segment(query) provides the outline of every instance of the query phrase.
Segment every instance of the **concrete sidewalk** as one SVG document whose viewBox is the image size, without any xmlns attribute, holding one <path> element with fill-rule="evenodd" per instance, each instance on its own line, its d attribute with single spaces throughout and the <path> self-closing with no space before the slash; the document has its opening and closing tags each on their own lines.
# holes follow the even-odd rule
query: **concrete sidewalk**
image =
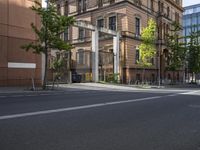
<svg viewBox="0 0 200 150">
<path fill-rule="evenodd" d="M 108 84 L 96 83 L 75 83 L 71 84 L 63 84 L 59 86 L 62 89 L 75 89 L 92 90 L 108 90 L 125 91 L 146 91 L 153 92 L 157 91 L 170 92 L 183 92 L 196 90 L 198 89 L 193 89 L 189 88 L 187 89 L 177 88 L 168 88 L 160 87 L 162 88 L 157 87 L 155 88 L 149 87 L 145 88 L 135 86 L 127 85 Z"/>
<path fill-rule="evenodd" d="M 0 94 L 5 93 L 21 93 L 28 92 L 28 89 L 24 88 L 26 87 L 0 87 Z M 29 90 L 29 92 L 32 92 L 30 90 Z"/>
<path fill-rule="evenodd" d="M 4 94 L 15 93 L 48 93 L 57 91 L 61 91 L 63 89 L 61 88 L 56 88 L 53 90 L 49 89 L 45 90 L 43 90 L 40 88 L 36 88 L 36 90 L 34 91 L 25 87 L 0 87 L 0 94 Z"/>
<path fill-rule="evenodd" d="M 57 87 L 54 88 L 54 90 L 48 89 L 50 90 L 46 90 L 36 89 L 36 91 L 32 91 L 29 89 L 25 87 L 0 87 L 0 94 L 6 93 L 4 94 L 15 93 L 35 93 L 44 92 L 46 93 L 59 91 L 63 91 L 89 90 L 94 90 L 98 91 L 98 90 L 102 91 L 106 90 L 104 91 L 146 91 L 153 92 L 157 91 L 170 92 L 180 92 L 193 91 L 198 89 L 196 88 L 184 88 L 166 87 L 168 88 L 161 86 L 163 87 L 157 87 L 159 86 L 154 87 L 148 86 L 145 87 L 132 85 L 109 84 L 95 83 L 75 83 L 71 84 L 61 84 Z"/>
</svg>

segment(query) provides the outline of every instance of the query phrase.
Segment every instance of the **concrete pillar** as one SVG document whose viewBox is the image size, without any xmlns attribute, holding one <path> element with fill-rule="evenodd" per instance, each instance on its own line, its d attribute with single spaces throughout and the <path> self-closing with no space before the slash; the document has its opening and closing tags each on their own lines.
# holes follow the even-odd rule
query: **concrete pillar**
<svg viewBox="0 0 200 150">
<path fill-rule="evenodd" d="M 92 31 L 92 72 L 93 82 L 99 82 L 99 72 L 98 68 L 99 64 L 99 33 L 97 29 L 94 31 Z"/>
<path fill-rule="evenodd" d="M 113 39 L 113 46 L 114 60 L 114 73 L 117 74 L 119 73 L 119 60 L 120 62 L 119 57 L 119 50 L 120 44 L 119 39 L 120 41 L 120 36 L 119 32 L 117 32 L 117 36 L 114 36 Z"/>
</svg>

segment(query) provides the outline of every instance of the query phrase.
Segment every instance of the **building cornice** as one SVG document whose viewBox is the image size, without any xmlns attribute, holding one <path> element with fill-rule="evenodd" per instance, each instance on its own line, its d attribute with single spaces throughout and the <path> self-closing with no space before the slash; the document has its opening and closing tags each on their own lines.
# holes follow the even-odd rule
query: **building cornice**
<svg viewBox="0 0 200 150">
<path fill-rule="evenodd" d="M 175 1 L 171 0 L 165 0 L 168 2 L 178 9 L 183 12 L 184 10 L 184 8 L 176 3 Z"/>
<path fill-rule="evenodd" d="M 144 11 L 144 12 L 149 14 L 147 15 L 152 15 L 152 12 L 148 11 L 146 7 L 145 9 L 144 6 L 139 6 L 131 2 L 129 1 L 131 0 L 126 0 L 118 2 L 117 2 L 113 4 L 110 4 L 110 5 L 98 8 L 98 7 L 95 8 L 87 11 L 85 12 L 80 13 L 78 14 L 77 12 L 73 12 L 68 15 L 76 16 L 75 17 L 90 13 L 94 12 L 95 11 L 101 10 L 102 12 L 102 9 L 106 9 L 112 7 L 119 6 L 117 5 L 129 4 L 135 7 L 136 7 L 142 11 Z M 159 14 L 157 12 L 153 12 L 156 13 L 152 16 L 156 16 L 156 14 Z"/>
</svg>

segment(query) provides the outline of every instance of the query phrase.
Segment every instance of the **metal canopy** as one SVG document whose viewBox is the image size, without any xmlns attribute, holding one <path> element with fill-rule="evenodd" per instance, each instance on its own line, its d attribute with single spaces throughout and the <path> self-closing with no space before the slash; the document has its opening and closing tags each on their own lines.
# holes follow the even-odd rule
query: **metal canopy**
<svg viewBox="0 0 200 150">
<path fill-rule="evenodd" d="M 79 20 L 75 22 L 74 25 L 74 26 L 83 28 L 93 31 L 98 30 L 100 32 L 112 35 L 113 36 L 117 36 L 118 32 L 116 31 L 105 28 L 99 28 L 85 21 Z"/>
<path fill-rule="evenodd" d="M 119 43 L 120 37 L 120 33 L 119 31 L 115 31 L 105 28 L 99 28 L 85 21 L 84 21 L 79 20 L 74 23 L 74 26 L 81 28 L 87 29 L 92 31 L 92 54 L 93 52 L 92 61 L 92 72 L 93 82 L 99 82 L 99 68 L 98 70 L 99 64 L 99 32 L 100 32 L 114 36 L 113 37 L 113 44 L 114 62 L 114 74 L 119 74 L 119 50 L 120 46 Z"/>
</svg>

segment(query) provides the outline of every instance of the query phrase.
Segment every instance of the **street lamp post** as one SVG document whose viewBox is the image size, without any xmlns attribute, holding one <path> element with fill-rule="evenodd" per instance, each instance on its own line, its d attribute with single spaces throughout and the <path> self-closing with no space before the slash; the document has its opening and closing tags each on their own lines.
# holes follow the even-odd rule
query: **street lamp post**
<svg viewBox="0 0 200 150">
<path fill-rule="evenodd" d="M 158 55 L 158 85 L 160 88 L 161 82 L 161 61 L 160 57 L 161 49 L 161 43 L 159 38 L 158 43 L 159 45 L 158 52 L 159 50 Z"/>
</svg>

